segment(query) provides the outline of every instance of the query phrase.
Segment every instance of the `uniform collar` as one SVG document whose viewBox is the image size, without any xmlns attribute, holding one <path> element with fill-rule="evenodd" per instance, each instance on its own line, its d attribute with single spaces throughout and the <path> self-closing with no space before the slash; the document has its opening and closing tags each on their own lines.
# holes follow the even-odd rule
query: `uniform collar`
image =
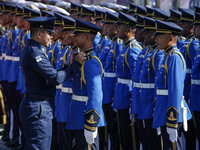
<svg viewBox="0 0 200 150">
<path fill-rule="evenodd" d="M 74 46 L 72 47 L 71 48 L 71 52 L 73 52 L 79 48 L 75 46 Z"/>
<path fill-rule="evenodd" d="M 61 50 L 63 50 L 67 45 L 66 44 L 62 44 L 61 46 Z"/>
<path fill-rule="evenodd" d="M 156 42 L 152 47 L 151 45 L 151 50 L 153 50 L 157 48 Z"/>
<path fill-rule="evenodd" d="M 166 55 L 174 49 L 177 49 L 177 45 L 175 44 L 171 46 L 164 50 L 164 55 Z"/>
<path fill-rule="evenodd" d="M 83 51 L 83 52 L 87 54 L 94 51 L 93 48 L 93 47 L 90 48 Z"/>
<path fill-rule="evenodd" d="M 113 43 L 117 40 L 117 36 L 116 36 L 112 39 Z"/>
<path fill-rule="evenodd" d="M 28 39 L 27 41 L 27 45 L 31 45 L 36 46 L 39 50 L 46 51 L 46 47 L 32 39 Z"/>
<path fill-rule="evenodd" d="M 186 40 L 193 38 L 194 34 L 193 36 L 193 33 L 191 34 L 190 35 L 186 37 Z"/>
<path fill-rule="evenodd" d="M 130 44 L 131 42 L 135 41 L 135 38 L 133 37 L 128 40 L 123 44 L 123 48 Z"/>
</svg>

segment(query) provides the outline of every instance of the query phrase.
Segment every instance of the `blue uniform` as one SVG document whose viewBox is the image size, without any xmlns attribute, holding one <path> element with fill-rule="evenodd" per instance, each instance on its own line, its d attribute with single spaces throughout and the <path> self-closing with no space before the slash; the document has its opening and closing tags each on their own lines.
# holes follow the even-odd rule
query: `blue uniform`
<svg viewBox="0 0 200 150">
<path fill-rule="evenodd" d="M 112 41 L 112 44 L 109 49 L 108 56 L 106 58 L 106 63 L 104 69 L 104 75 L 102 83 L 103 87 L 102 86 L 103 92 L 103 104 L 111 103 L 113 101 L 114 95 L 114 90 L 116 82 L 116 75 L 115 71 L 116 59 L 116 57 L 117 59 L 123 47 L 123 43 L 122 42 L 119 38 L 115 37 Z"/>
<path fill-rule="evenodd" d="M 109 40 L 107 36 L 103 36 L 99 42 L 97 46 L 96 52 L 95 52 L 98 57 L 99 57 L 102 50 L 105 46 L 106 44 Z"/>
<path fill-rule="evenodd" d="M 186 72 L 185 71 L 185 67 L 186 67 L 184 59 L 182 55 L 175 45 L 174 45 L 165 50 L 165 55 L 157 74 L 157 76 L 155 82 L 156 91 L 154 112 L 153 123 L 153 128 L 156 128 L 167 125 L 165 126 L 172 128 L 178 128 L 178 124 L 179 122 L 183 122 L 183 119 L 181 109 L 181 103 L 183 99 L 184 108 L 185 107 L 187 107 L 187 120 L 191 119 L 191 114 L 187 105 L 187 104 L 183 98 L 183 94 L 184 82 Z"/>
<path fill-rule="evenodd" d="M 61 117 L 59 116 L 63 114 L 61 113 L 59 113 L 61 109 L 60 108 L 62 104 L 60 100 L 61 90 L 62 85 L 63 83 L 61 84 L 57 86 L 56 87 L 55 105 L 55 112 L 54 117 L 57 118 L 57 121 L 59 120 L 58 118 Z M 68 46 L 67 46 L 62 49 L 61 50 L 58 54 L 56 66 L 56 70 L 58 70 L 62 69 L 63 65 L 64 67 L 63 61 L 64 55 L 67 50 L 69 52 L 70 47 Z"/>
<path fill-rule="evenodd" d="M 116 62 L 116 66 L 117 82 L 115 88 L 114 98 L 113 109 L 120 109 L 129 108 L 130 106 L 131 99 L 132 95 L 132 77 L 135 70 L 135 66 L 137 58 L 142 49 L 138 43 L 134 38 L 131 38 L 123 44 L 123 48 L 121 52 L 119 57 Z"/>
<path fill-rule="evenodd" d="M 14 29 L 11 29 L 8 35 L 7 40 L 6 51 L 6 55 L 4 61 L 2 70 L 3 69 L 4 71 L 2 73 L 2 81 L 8 80 L 10 66 L 12 62 L 12 54 L 13 56 L 12 47 L 15 39 L 16 39 L 18 31 L 17 27 L 16 26 L 12 28 Z"/>
<path fill-rule="evenodd" d="M 177 48 L 180 49 L 183 45 L 186 39 L 186 38 L 182 36 L 178 36 L 177 41 Z"/>
<path fill-rule="evenodd" d="M 96 130 L 96 127 L 104 126 L 106 125 L 102 108 L 102 100 L 103 96 L 102 89 L 102 80 L 101 82 L 102 67 L 101 63 L 97 57 L 93 49 L 94 48 L 91 48 L 84 51 L 87 55 L 87 59 L 82 66 L 80 70 L 79 69 L 73 77 L 72 82 L 73 93 L 72 100 L 69 107 L 68 117 L 67 119 L 66 128 L 71 130 L 76 129 L 86 129 L 92 131 Z M 90 123 L 95 122 L 92 124 Z"/>
<path fill-rule="evenodd" d="M 191 79 L 191 71 L 194 60 L 194 58 L 196 55 L 196 53 L 198 49 L 199 45 L 199 41 L 192 36 L 194 35 L 190 35 L 186 41 L 184 43 L 180 50 L 180 51 L 185 59 L 187 68 L 186 71 L 186 76 L 184 84 L 185 84 L 184 89 L 184 96 L 186 100 L 187 98 L 187 101 L 190 97 L 190 93 Z"/>
<path fill-rule="evenodd" d="M 23 74 L 21 70 L 21 66 L 19 69 L 18 81 L 17 84 L 16 89 L 21 91 L 22 94 L 26 93 L 25 92 L 25 84 Z M 28 29 L 24 34 L 24 35 L 20 44 L 20 53 L 21 53 L 23 49 L 27 44 L 27 40 L 30 39 L 30 32 Z"/>
<path fill-rule="evenodd" d="M 61 44 L 60 40 L 58 40 L 52 44 L 49 48 L 48 53 L 48 57 L 53 67 L 56 68 L 57 57 L 59 52 L 61 51 Z"/>
<path fill-rule="evenodd" d="M 23 36 L 23 29 L 22 29 L 20 30 L 19 31 L 17 37 L 14 41 L 12 48 L 13 55 L 12 64 L 11 64 L 9 73 L 8 78 L 8 82 L 14 82 L 18 80 L 19 71 L 20 65 L 20 61 L 19 59 L 21 50 L 20 46 Z"/>
<path fill-rule="evenodd" d="M 143 64 L 141 69 L 141 73 L 139 76 L 141 88 L 140 90 L 139 109 L 137 116 L 137 119 L 148 119 L 153 118 L 153 102 L 155 97 L 154 92 L 155 83 L 154 85 L 156 74 L 157 76 L 157 72 L 160 66 L 164 56 L 164 54 L 162 50 L 158 50 L 156 45 L 153 45 L 149 50 L 147 55 L 144 58 Z"/>
<path fill-rule="evenodd" d="M 93 44 L 95 54 L 96 52 L 97 54 L 97 50 L 99 42 L 101 39 L 101 34 L 98 32 L 95 37 Z"/>
<path fill-rule="evenodd" d="M 132 78 L 133 80 L 133 85 L 135 84 L 139 84 L 140 80 L 139 81 L 139 76 L 141 72 L 141 69 L 145 55 L 149 49 L 150 46 L 145 47 L 143 50 L 142 50 L 138 56 L 136 63 L 135 71 Z M 138 104 L 140 97 L 140 93 L 139 95 L 140 90 L 140 86 L 138 89 L 138 87 L 134 87 L 132 90 L 132 99 L 131 110 L 131 114 L 137 114 L 138 112 L 139 104 L 138 106 L 139 102 Z"/>
</svg>

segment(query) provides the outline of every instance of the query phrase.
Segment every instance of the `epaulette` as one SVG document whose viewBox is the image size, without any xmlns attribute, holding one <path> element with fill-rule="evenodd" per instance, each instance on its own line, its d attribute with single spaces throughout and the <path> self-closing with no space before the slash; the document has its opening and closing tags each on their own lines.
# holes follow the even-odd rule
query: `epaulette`
<svg viewBox="0 0 200 150">
<path fill-rule="evenodd" d="M 190 41 L 186 46 L 186 51 L 185 56 L 189 55 L 188 56 L 191 60 L 190 51 L 190 46 L 192 42 L 194 39 L 194 38 L 191 40 Z M 185 57 L 185 58 L 186 58 L 187 57 Z"/>
<path fill-rule="evenodd" d="M 54 54 L 56 45 L 61 42 L 59 41 L 61 40 L 57 40 L 55 45 L 54 46 L 52 50 L 52 56 L 51 61 L 53 66 L 53 61 L 55 64 L 55 59 Z"/>
<path fill-rule="evenodd" d="M 66 56 L 68 51 L 69 51 L 71 47 L 68 47 L 65 52 L 63 56 L 63 66 L 66 64 L 67 58 Z M 67 47 L 67 46 L 66 45 L 66 47 Z"/>
</svg>

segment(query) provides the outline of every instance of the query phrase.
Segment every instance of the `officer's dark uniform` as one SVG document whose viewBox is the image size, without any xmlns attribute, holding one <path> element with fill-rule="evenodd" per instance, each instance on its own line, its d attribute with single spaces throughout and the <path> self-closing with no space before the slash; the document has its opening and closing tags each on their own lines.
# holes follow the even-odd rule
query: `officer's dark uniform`
<svg viewBox="0 0 200 150">
<path fill-rule="evenodd" d="M 61 70 L 57 72 L 51 65 L 46 55 L 46 47 L 35 41 L 31 39 L 27 41 L 27 45 L 21 53 L 20 60 L 22 71 L 24 75 L 26 88 L 26 92 L 25 97 L 21 103 L 19 111 L 25 137 L 26 137 L 26 149 L 31 149 L 49 150 L 51 145 L 52 130 L 53 108 L 53 101 L 55 96 L 56 90 L 55 85 L 59 84 L 65 80 L 71 77 L 79 68 L 81 66 L 79 62 L 74 61 L 72 65 L 68 67 L 65 67 Z M 50 32 L 54 32 L 53 28 L 55 19 L 57 19 L 53 17 L 38 17 L 27 20 L 31 23 L 31 28 L 43 28 L 50 31 Z"/>
</svg>

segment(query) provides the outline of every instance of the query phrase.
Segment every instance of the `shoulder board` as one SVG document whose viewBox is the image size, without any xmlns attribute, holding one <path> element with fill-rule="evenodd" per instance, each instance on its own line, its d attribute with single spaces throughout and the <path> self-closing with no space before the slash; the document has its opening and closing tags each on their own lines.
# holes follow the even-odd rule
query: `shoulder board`
<svg viewBox="0 0 200 150">
<path fill-rule="evenodd" d="M 190 46 L 192 42 L 194 39 L 194 38 L 191 40 L 190 41 L 186 46 L 186 52 L 189 58 L 191 59 L 190 52 Z"/>
<path fill-rule="evenodd" d="M 56 45 L 60 42 L 58 39 L 54 46 L 52 50 L 52 56 L 51 61 L 53 66 L 53 61 L 55 64 L 55 59 L 54 54 Z"/>
<path fill-rule="evenodd" d="M 68 51 L 69 49 L 70 51 L 70 47 L 68 47 L 65 52 L 63 56 L 63 65 L 66 64 L 67 59 L 66 55 Z"/>
<path fill-rule="evenodd" d="M 157 53 L 159 50 L 159 49 L 155 51 L 152 57 L 152 66 L 155 71 L 155 57 Z"/>
</svg>

